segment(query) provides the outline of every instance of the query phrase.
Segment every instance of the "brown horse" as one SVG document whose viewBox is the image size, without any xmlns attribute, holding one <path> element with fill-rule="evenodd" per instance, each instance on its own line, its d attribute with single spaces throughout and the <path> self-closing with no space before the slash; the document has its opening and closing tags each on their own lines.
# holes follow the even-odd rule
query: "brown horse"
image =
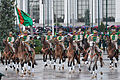
<svg viewBox="0 0 120 80">
<path fill-rule="evenodd" d="M 7 70 L 8 63 L 9 65 L 10 63 L 10 62 L 13 58 L 14 53 L 11 47 L 8 43 L 7 40 L 6 41 L 4 38 L 3 43 L 5 46 L 5 47 L 2 54 L 1 58 L 1 62 L 2 62 L 4 66 L 4 60 L 6 64 L 5 70 Z"/>
<path fill-rule="evenodd" d="M 68 36 L 69 48 L 68 46 L 67 52 L 68 62 L 69 72 L 71 72 L 72 68 L 74 70 L 75 63 L 74 58 L 75 60 L 75 49 L 73 48 L 75 48 L 73 44 L 73 38 L 70 36 Z"/>
<path fill-rule="evenodd" d="M 54 41 L 55 48 L 54 59 L 54 70 L 56 67 L 56 60 L 59 59 L 59 71 L 61 68 L 61 61 L 64 62 L 63 60 L 63 56 L 64 52 L 63 47 L 60 43 L 59 45 L 59 42 L 56 38 Z M 64 69 L 64 65 L 63 63 L 62 69 Z"/>
<path fill-rule="evenodd" d="M 111 42 L 110 38 L 109 40 L 107 40 L 108 49 L 107 47 L 108 58 L 110 59 L 110 68 L 113 68 L 114 67 L 113 62 L 113 58 L 115 58 L 115 67 L 117 67 L 117 63 L 119 59 L 118 60 L 119 56 L 119 53 L 116 49 L 115 44 Z"/>
<path fill-rule="evenodd" d="M 28 73 L 31 74 L 31 72 L 30 71 L 31 65 L 32 67 L 32 72 L 34 72 L 35 58 L 35 53 L 34 49 L 31 48 L 32 54 L 29 53 L 28 48 L 24 45 L 20 39 L 19 37 L 15 42 L 14 44 L 16 57 L 17 67 L 17 72 L 19 72 L 19 62 L 21 65 L 22 73 L 26 74 L 27 66 L 28 68 Z M 32 73 L 33 76 L 35 74 L 33 73 Z M 28 67 L 27 65 L 28 62 Z"/>
<path fill-rule="evenodd" d="M 49 55 L 50 62 L 51 64 L 52 57 L 51 59 L 52 55 L 52 51 L 50 49 L 50 44 L 46 41 L 44 36 L 41 36 L 42 49 L 41 51 L 43 52 L 43 60 L 45 64 L 44 67 L 48 66 L 47 65 L 47 55 Z"/>
</svg>

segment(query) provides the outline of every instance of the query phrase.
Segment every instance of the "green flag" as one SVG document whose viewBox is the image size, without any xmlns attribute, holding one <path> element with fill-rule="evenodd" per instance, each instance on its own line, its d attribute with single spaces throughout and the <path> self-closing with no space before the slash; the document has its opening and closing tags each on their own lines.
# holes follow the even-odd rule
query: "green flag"
<svg viewBox="0 0 120 80">
<path fill-rule="evenodd" d="M 25 26 L 32 26 L 33 25 L 33 21 L 29 14 L 28 14 L 21 10 L 17 8 L 16 8 L 18 16 L 18 18 L 21 24 L 23 24 Z"/>
</svg>

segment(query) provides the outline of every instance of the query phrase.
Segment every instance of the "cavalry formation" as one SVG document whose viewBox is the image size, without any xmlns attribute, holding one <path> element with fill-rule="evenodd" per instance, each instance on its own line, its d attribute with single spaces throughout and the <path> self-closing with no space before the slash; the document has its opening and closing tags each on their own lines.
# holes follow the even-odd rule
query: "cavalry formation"
<svg viewBox="0 0 120 80">
<path fill-rule="evenodd" d="M 64 69 L 65 62 L 69 62 L 67 64 L 69 69 L 69 73 L 71 73 L 75 71 L 75 65 L 78 65 L 79 69 L 78 69 L 81 73 L 81 64 L 82 60 L 87 66 L 88 64 L 88 70 L 92 72 L 93 76 L 93 78 L 96 77 L 96 72 L 98 69 L 98 62 L 99 60 L 100 64 L 101 69 L 104 65 L 103 58 L 105 52 L 107 52 L 108 56 L 108 57 L 110 60 L 110 68 L 114 69 L 113 68 L 115 62 L 115 67 L 117 67 L 118 59 L 119 61 L 120 43 L 120 29 L 117 33 L 114 29 L 111 34 L 107 34 L 103 35 L 104 34 L 98 34 L 98 33 L 95 29 L 91 34 L 89 30 L 85 32 L 83 32 L 80 28 L 77 32 L 75 29 L 72 34 L 68 33 L 67 35 L 63 35 L 63 31 L 61 30 L 58 35 L 54 36 L 51 35 L 51 30 L 50 32 L 49 30 L 47 35 L 42 35 L 40 36 L 40 40 L 42 45 L 42 49 L 41 50 L 43 54 L 43 57 L 44 67 L 48 66 L 48 58 L 47 58 L 49 55 L 49 61 L 51 66 L 53 60 L 53 63 L 54 61 L 53 67 L 55 70 L 57 65 L 59 68 L 59 70 Z M 2 53 L 1 62 L 6 65 L 5 69 L 7 70 L 8 65 L 9 66 L 15 70 L 17 71 L 17 73 L 21 71 L 21 72 L 24 76 L 26 73 L 34 75 L 34 65 L 36 65 L 37 64 L 35 60 L 35 54 L 34 45 L 32 44 L 32 40 L 33 38 L 28 35 L 27 30 L 26 32 L 25 30 L 23 35 L 18 35 L 18 37 L 15 41 L 14 38 L 12 35 L 12 32 L 9 33 L 9 37 L 5 40 L 3 40 L 4 48 L 3 52 Z M 102 71 L 100 71 L 101 75 L 103 74 Z M 57 64 L 57 60 L 59 60 L 58 63 L 60 64 Z"/>
</svg>

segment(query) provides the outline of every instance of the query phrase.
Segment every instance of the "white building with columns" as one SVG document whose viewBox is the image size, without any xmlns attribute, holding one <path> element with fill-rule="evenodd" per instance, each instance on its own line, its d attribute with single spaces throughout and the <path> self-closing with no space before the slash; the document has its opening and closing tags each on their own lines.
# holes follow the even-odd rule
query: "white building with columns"
<svg viewBox="0 0 120 80">
<path fill-rule="evenodd" d="M 52 16 L 54 16 L 54 23 L 56 23 L 57 22 L 62 24 L 63 25 L 67 26 L 67 24 L 70 25 L 77 26 L 84 25 L 85 21 L 84 19 L 85 17 L 85 12 L 87 9 L 91 12 L 89 13 L 90 15 L 90 24 L 94 23 L 94 25 L 97 25 L 98 21 L 98 0 L 17 0 L 18 4 L 18 8 L 22 9 L 23 11 L 28 12 L 28 1 L 33 1 L 35 7 L 35 5 L 40 6 L 38 7 L 33 8 L 34 11 L 33 14 L 30 13 L 31 16 L 37 15 L 34 18 L 38 20 L 37 23 L 38 21 L 40 25 L 43 25 L 43 22 L 47 27 L 47 25 L 51 26 L 52 24 L 52 18 L 53 20 Z M 120 0 L 108 0 L 108 23 L 109 25 L 114 24 L 120 24 L 120 10 L 119 3 L 120 5 Z M 106 20 L 106 0 L 99 0 L 99 10 L 100 22 L 105 22 Z M 53 9 L 52 8 L 52 4 L 54 6 Z M 52 14 L 52 10 L 53 10 L 53 13 L 55 14 Z M 44 4 L 44 8 L 43 6 Z M 32 11 L 31 9 L 30 11 Z"/>
</svg>

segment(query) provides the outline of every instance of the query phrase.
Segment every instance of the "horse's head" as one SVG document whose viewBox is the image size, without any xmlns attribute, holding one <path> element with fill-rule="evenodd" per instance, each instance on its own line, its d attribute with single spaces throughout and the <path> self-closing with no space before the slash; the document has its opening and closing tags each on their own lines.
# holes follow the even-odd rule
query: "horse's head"
<svg viewBox="0 0 120 80">
<path fill-rule="evenodd" d="M 73 37 L 69 36 L 67 38 L 68 42 L 72 43 L 73 41 Z"/>
<path fill-rule="evenodd" d="M 43 36 L 41 36 L 41 42 L 43 43 L 45 41 L 45 37 Z"/>
<path fill-rule="evenodd" d="M 59 41 L 56 39 L 54 39 L 54 43 L 55 45 L 59 44 Z"/>
<path fill-rule="evenodd" d="M 3 44 L 4 46 L 8 45 L 7 40 L 3 39 Z"/>
<path fill-rule="evenodd" d="M 19 38 L 17 39 L 16 40 L 13 45 L 14 48 L 18 48 L 20 44 L 20 39 Z"/>
</svg>

